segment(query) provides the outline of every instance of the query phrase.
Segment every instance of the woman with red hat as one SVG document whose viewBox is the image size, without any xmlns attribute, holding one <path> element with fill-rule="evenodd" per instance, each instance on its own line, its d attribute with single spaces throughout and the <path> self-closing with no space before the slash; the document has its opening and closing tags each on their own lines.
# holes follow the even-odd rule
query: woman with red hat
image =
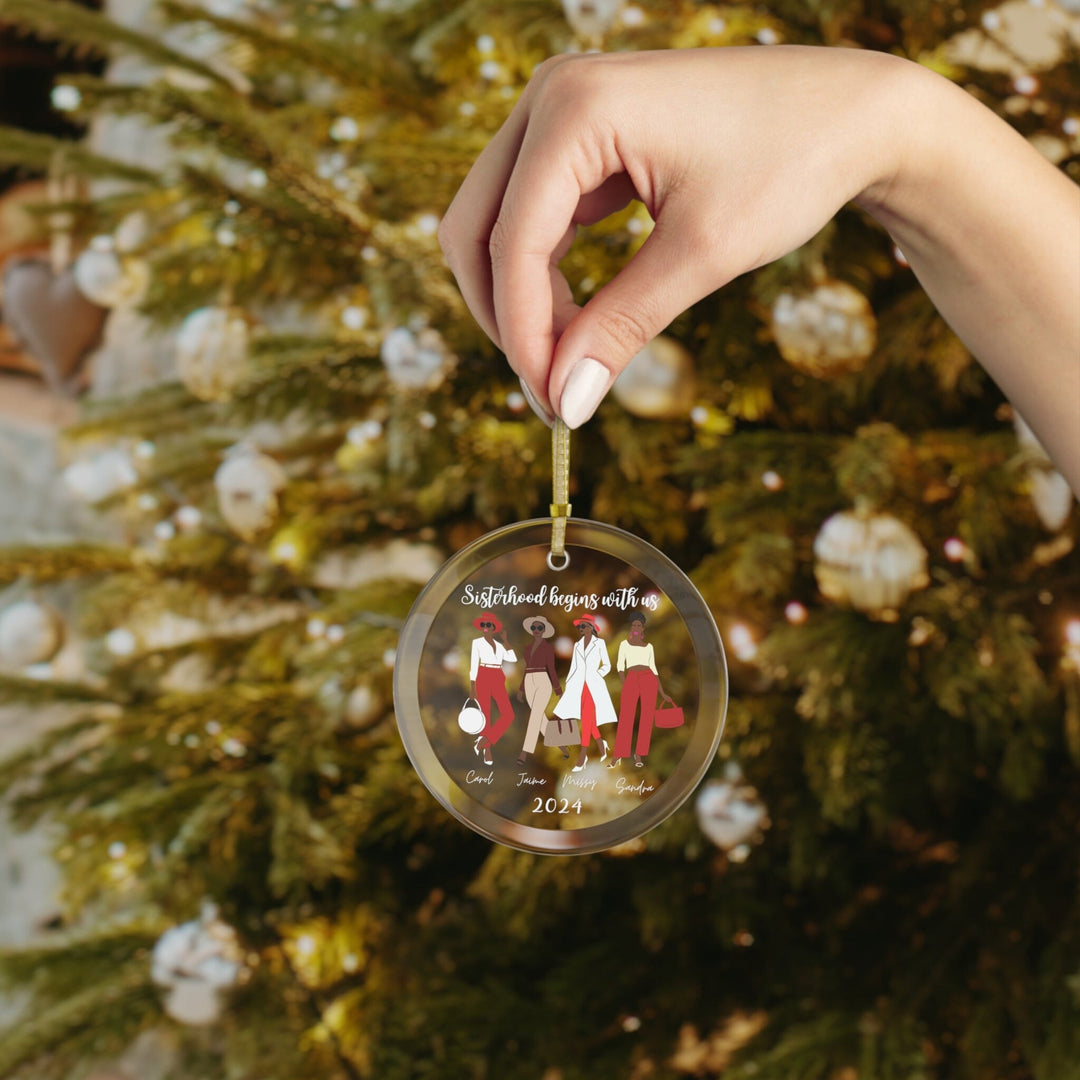
<svg viewBox="0 0 1080 1080">
<path fill-rule="evenodd" d="M 486 765 L 492 765 L 491 748 L 506 732 L 513 720 L 513 711 L 507 693 L 502 665 L 504 661 L 517 662 L 516 653 L 508 647 L 506 633 L 501 622 L 490 612 L 484 612 L 473 621 L 473 625 L 483 636 L 473 640 L 471 647 L 470 676 L 471 694 L 478 703 L 487 723 L 474 744 L 474 751 L 478 756 L 483 750 L 483 760 Z M 493 724 L 492 709 L 493 700 L 498 709 L 498 722 Z"/>
<path fill-rule="evenodd" d="M 579 758 L 572 771 L 580 771 L 585 767 L 589 743 L 594 739 L 602 744 L 601 762 L 606 759 L 608 752 L 607 744 L 600 735 L 599 727 L 606 724 L 617 723 L 617 717 L 604 678 L 612 668 L 606 646 L 599 636 L 595 616 L 586 612 L 572 623 L 581 631 L 581 638 L 574 646 L 573 655 L 564 693 L 553 711 L 553 715 L 563 719 L 580 719 L 581 747 Z"/>
</svg>

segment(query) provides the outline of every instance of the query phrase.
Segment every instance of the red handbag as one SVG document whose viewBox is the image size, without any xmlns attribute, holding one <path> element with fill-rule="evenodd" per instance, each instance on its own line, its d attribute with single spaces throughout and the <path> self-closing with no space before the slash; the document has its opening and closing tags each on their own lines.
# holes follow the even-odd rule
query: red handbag
<svg viewBox="0 0 1080 1080">
<path fill-rule="evenodd" d="M 683 709 L 672 703 L 657 710 L 654 715 L 654 727 L 665 729 L 672 729 L 684 725 Z"/>
</svg>

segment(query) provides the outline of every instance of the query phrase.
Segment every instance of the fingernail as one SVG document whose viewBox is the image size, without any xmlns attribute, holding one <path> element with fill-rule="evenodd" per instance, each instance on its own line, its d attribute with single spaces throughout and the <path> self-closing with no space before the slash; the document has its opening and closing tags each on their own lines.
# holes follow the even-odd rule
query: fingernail
<svg viewBox="0 0 1080 1080">
<path fill-rule="evenodd" d="M 524 381 L 519 379 L 522 392 L 528 403 L 534 412 L 548 427 L 552 427 L 554 423 L 554 416 L 546 409 L 541 405 L 528 386 Z"/>
<path fill-rule="evenodd" d="M 602 364 L 593 358 L 585 357 L 578 361 L 571 371 L 563 390 L 560 402 L 560 410 L 562 417 L 568 428 L 576 429 L 593 415 L 610 386 L 612 379 L 609 370 Z"/>
</svg>

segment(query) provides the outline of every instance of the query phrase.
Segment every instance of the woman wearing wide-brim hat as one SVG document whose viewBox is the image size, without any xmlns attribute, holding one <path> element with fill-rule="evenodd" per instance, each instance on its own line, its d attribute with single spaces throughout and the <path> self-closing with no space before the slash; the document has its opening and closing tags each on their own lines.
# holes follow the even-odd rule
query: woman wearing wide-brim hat
<svg viewBox="0 0 1080 1080">
<path fill-rule="evenodd" d="M 500 620 L 490 612 L 484 612 L 473 621 L 473 626 L 481 632 L 482 636 L 473 640 L 471 645 L 470 678 L 472 696 L 477 702 L 487 722 L 474 744 L 474 751 L 478 756 L 483 750 L 483 760 L 486 765 L 493 765 L 491 750 L 513 722 L 513 710 L 507 694 L 502 666 L 504 661 L 517 662 L 516 653 L 508 647 L 506 632 Z M 492 703 L 498 708 L 499 718 L 494 724 Z"/>
<path fill-rule="evenodd" d="M 523 620 L 522 628 L 532 635 L 532 640 L 524 650 L 525 670 L 517 694 L 518 699 L 529 704 L 530 712 L 525 738 L 516 764 L 523 765 L 527 763 L 527 756 L 534 753 L 546 716 L 546 711 L 553 691 L 561 695 L 562 687 L 555 669 L 555 651 L 549 640 L 555 633 L 555 627 L 542 615 L 534 615 Z M 563 757 L 569 757 L 568 751 L 563 747 Z"/>
<path fill-rule="evenodd" d="M 580 720 L 581 748 L 578 760 L 572 771 L 579 771 L 585 767 L 589 743 L 594 739 L 602 744 L 601 762 L 607 758 L 608 747 L 599 730 L 602 725 L 617 723 L 617 716 L 604 679 L 611 669 L 611 663 L 605 643 L 599 636 L 596 618 L 590 613 L 585 613 L 572 623 L 581 633 L 581 638 L 575 644 L 564 693 L 553 711 L 553 715 L 564 719 L 576 719 Z"/>
</svg>

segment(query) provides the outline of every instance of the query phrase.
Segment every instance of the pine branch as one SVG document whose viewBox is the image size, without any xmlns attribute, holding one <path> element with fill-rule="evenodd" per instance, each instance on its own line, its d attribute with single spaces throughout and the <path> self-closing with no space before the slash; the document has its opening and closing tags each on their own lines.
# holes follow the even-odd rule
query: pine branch
<svg viewBox="0 0 1080 1080">
<path fill-rule="evenodd" d="M 79 970 L 78 976 L 68 983 L 64 994 L 27 1012 L 15 1026 L 0 1034 L 0 1074 L 11 1075 L 17 1067 L 52 1055 L 69 1054 L 75 1059 L 102 1051 L 102 1043 L 115 1042 L 117 1050 L 159 1011 L 150 979 L 148 956 L 139 950 L 134 956 L 110 969 L 97 971 L 88 984 L 86 968 Z M 111 1039 L 102 1039 L 111 1026 L 114 1033 Z M 0 957 L 0 968 L 6 963 Z"/>
<path fill-rule="evenodd" d="M 26 131 L 16 128 L 0 126 L 0 165 L 19 166 L 46 173 L 59 154 L 63 157 L 67 170 L 90 178 L 111 178 L 138 184 L 156 185 L 160 180 L 156 173 L 91 152 L 81 145 L 70 140 Z"/>
<path fill-rule="evenodd" d="M 49 679 L 39 679 L 0 674 L 0 701 L 15 702 L 26 705 L 41 705 L 60 702 L 79 703 L 107 702 L 112 703 L 116 701 L 115 688 L 104 689 L 84 683 L 63 682 Z"/>
<path fill-rule="evenodd" d="M 221 85 L 230 86 L 229 80 L 214 68 L 165 45 L 158 39 L 135 31 L 101 13 L 65 0 L 0 0 L 0 18 L 42 38 L 63 43 L 74 49 L 108 55 L 115 51 L 133 52 L 156 64 L 185 68 Z"/>
<path fill-rule="evenodd" d="M 252 22 L 240 21 L 214 14 L 203 6 L 176 0 L 163 0 L 159 6 L 166 17 L 181 23 L 202 22 L 209 24 L 237 39 L 249 42 L 272 70 L 276 61 L 296 61 L 337 80 L 346 86 L 361 86 L 371 89 L 384 98 L 392 94 L 395 98 L 395 105 L 411 112 L 423 109 L 427 101 L 412 70 L 377 31 L 366 35 L 362 44 L 347 44 L 336 37 L 328 39 L 298 34 L 285 35 Z"/>
<path fill-rule="evenodd" d="M 22 578 L 31 578 L 39 584 L 131 570 L 135 564 L 132 551 L 117 546 L 87 542 L 73 542 L 60 545 L 38 544 L 0 548 L 0 586 L 8 585 Z"/>
</svg>

